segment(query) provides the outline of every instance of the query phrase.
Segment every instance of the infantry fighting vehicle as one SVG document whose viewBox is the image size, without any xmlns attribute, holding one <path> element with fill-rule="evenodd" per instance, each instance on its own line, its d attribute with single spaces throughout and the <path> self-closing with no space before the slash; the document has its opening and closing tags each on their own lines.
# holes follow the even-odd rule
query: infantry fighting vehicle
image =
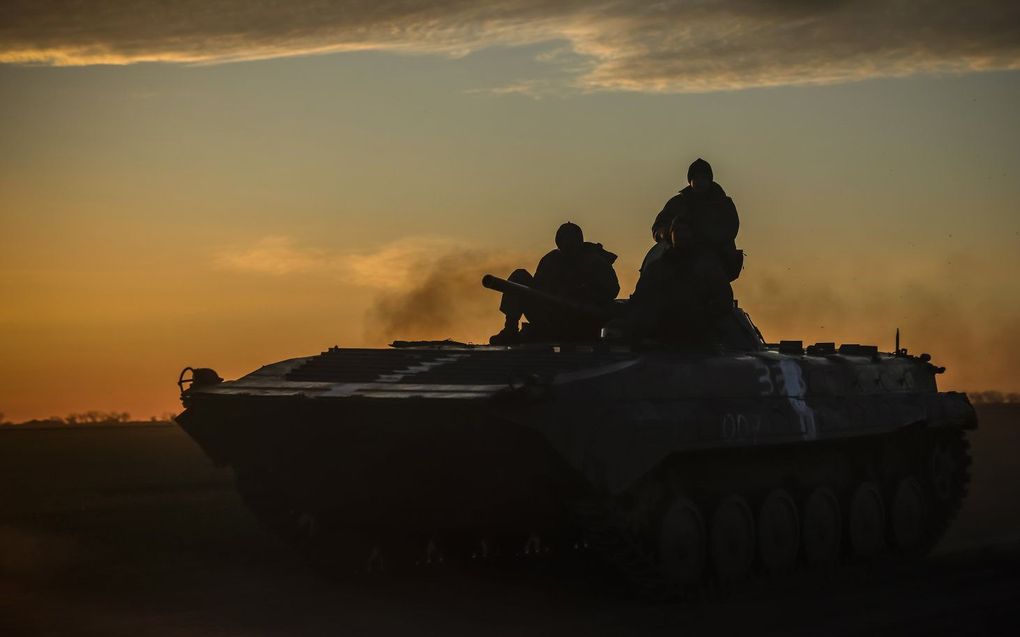
<svg viewBox="0 0 1020 637">
<path fill-rule="evenodd" d="M 331 348 L 321 354 L 273 363 L 228 383 L 210 369 L 185 370 L 179 381 L 186 410 L 176 419 L 216 464 L 232 466 L 242 498 L 265 524 L 306 551 L 315 563 L 333 570 L 391 568 L 424 562 L 584 550 L 597 553 L 643 590 L 683 590 L 708 581 L 735 582 L 756 572 L 783 573 L 804 565 L 828 567 L 843 561 L 923 554 L 940 538 L 966 495 L 969 459 L 965 432 L 976 427 L 975 412 L 963 394 L 937 391 L 936 377 L 943 369 L 902 349 L 884 353 L 869 345 L 795 342 L 766 343 L 741 310 L 734 308 L 731 330 L 716 343 L 695 348 L 608 340 L 590 343 L 533 343 L 510 346 L 469 345 L 453 342 L 395 342 L 390 349 Z M 486 286 L 506 290 L 515 284 L 487 276 Z M 525 288 L 515 291 L 555 303 Z"/>
</svg>

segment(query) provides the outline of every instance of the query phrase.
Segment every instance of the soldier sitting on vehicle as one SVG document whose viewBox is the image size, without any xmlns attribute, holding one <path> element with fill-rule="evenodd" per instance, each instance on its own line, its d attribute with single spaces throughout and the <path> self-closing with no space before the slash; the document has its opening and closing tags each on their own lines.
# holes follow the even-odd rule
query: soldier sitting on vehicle
<svg viewBox="0 0 1020 637">
<path fill-rule="evenodd" d="M 680 217 L 687 226 L 689 235 L 688 244 L 706 247 L 717 256 L 730 282 L 738 277 L 743 264 L 743 253 L 735 248 L 735 239 L 739 229 L 739 218 L 734 203 L 719 184 L 715 182 L 712 168 L 708 162 L 700 158 L 690 165 L 688 172 L 688 185 L 668 201 L 653 223 L 652 234 L 656 244 L 648 252 L 641 267 L 642 271 L 652 262 L 663 255 L 671 247 L 669 234 L 672 222 Z"/>
<path fill-rule="evenodd" d="M 533 276 L 525 269 L 517 269 L 507 278 L 511 282 L 527 286 L 567 300 L 596 305 L 610 304 L 619 293 L 619 284 L 613 265 L 617 256 L 605 250 L 601 244 L 585 242 L 581 228 L 572 222 L 560 225 L 555 238 L 556 247 L 541 259 Z M 499 310 L 506 315 L 504 328 L 490 339 L 491 344 L 505 345 L 522 341 L 580 341 L 598 339 L 602 321 L 597 318 L 539 302 L 511 292 L 504 292 Z M 523 315 L 528 321 L 522 329 L 517 326 Z"/>
<path fill-rule="evenodd" d="M 634 293 L 628 302 L 628 316 L 621 326 L 634 337 L 647 337 L 674 342 L 699 343 L 713 340 L 717 329 L 725 318 L 733 312 L 733 295 L 729 276 L 712 247 L 698 240 L 686 218 L 678 216 L 672 220 L 669 234 L 670 244 L 661 257 L 649 263 L 642 272 Z"/>
</svg>

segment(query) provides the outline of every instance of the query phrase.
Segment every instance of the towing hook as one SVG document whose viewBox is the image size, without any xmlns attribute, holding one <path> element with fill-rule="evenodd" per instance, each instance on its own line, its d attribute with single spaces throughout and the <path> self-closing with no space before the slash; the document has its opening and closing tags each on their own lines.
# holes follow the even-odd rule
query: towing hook
<svg viewBox="0 0 1020 637">
<path fill-rule="evenodd" d="M 216 371 L 210 368 L 193 368 L 189 366 L 184 368 L 181 372 L 177 384 L 182 396 L 191 389 L 217 384 L 223 382 L 223 379 L 218 375 Z M 184 377 L 188 372 L 192 374 L 188 377 Z"/>
</svg>

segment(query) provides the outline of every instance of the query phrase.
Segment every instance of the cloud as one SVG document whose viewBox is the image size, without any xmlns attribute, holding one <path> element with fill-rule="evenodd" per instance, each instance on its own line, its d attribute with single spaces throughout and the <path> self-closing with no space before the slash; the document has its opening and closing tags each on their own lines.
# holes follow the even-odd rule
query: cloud
<svg viewBox="0 0 1020 637">
<path fill-rule="evenodd" d="M 438 255 L 446 254 L 457 249 L 458 243 L 449 238 L 424 236 L 403 238 L 370 250 L 345 252 L 334 252 L 321 248 L 300 245 L 290 237 L 273 235 L 261 238 L 248 246 L 234 246 L 220 251 L 213 258 L 214 265 L 221 269 L 238 272 L 277 276 L 301 274 L 341 278 L 365 287 L 384 289 L 402 289 L 419 275 L 422 263 L 429 262 Z"/>
<path fill-rule="evenodd" d="M 336 252 L 303 246 L 285 236 L 270 236 L 257 241 L 251 246 L 227 249 L 214 256 L 214 264 L 221 269 L 265 276 L 326 276 L 371 290 L 376 294 L 366 310 L 364 332 L 369 341 L 380 343 L 395 339 L 440 338 L 480 339 L 501 325 L 502 317 L 498 312 L 499 296 L 481 286 L 482 275 L 490 273 L 505 277 L 516 267 L 532 267 L 538 256 L 481 246 L 468 246 L 451 238 L 432 236 L 406 237 L 370 250 L 351 252 Z"/>
<path fill-rule="evenodd" d="M 461 244 L 453 239 L 442 237 L 418 237 L 403 238 L 370 251 L 348 254 L 339 258 L 340 267 L 350 273 L 354 279 L 369 287 L 390 290 L 400 290 L 412 286 L 422 275 L 422 267 L 448 254 L 462 250 Z"/>
<path fill-rule="evenodd" d="M 325 252 L 318 249 L 298 248 L 290 238 L 283 236 L 269 236 L 260 240 L 250 247 L 225 250 L 215 257 L 215 264 L 223 269 L 245 272 L 279 275 L 317 271 L 332 269 L 332 258 Z"/>
<path fill-rule="evenodd" d="M 545 96 L 556 92 L 547 82 L 541 81 L 529 80 L 483 89 L 471 89 L 468 93 L 485 94 L 498 96 L 503 95 L 520 95 L 534 99 L 540 99 Z"/>
<path fill-rule="evenodd" d="M 538 62 L 550 65 L 571 64 L 566 82 L 578 90 L 622 90 L 664 92 L 695 92 L 763 86 L 836 83 L 885 76 L 1020 68 L 1020 4 L 1009 0 L 979 0 L 963 3 L 934 0 L 678 0 L 674 1 L 610 0 L 601 2 L 521 0 L 476 3 L 469 0 L 358 0 L 343 2 L 300 0 L 289 2 L 226 0 L 140 1 L 135 3 L 9 0 L 0 11 L 0 62 L 66 65 L 147 62 L 209 63 L 334 52 L 370 50 L 460 56 L 493 45 L 519 46 L 544 42 L 563 42 L 572 55 L 545 55 Z M 503 92 L 530 92 L 531 77 Z"/>
</svg>

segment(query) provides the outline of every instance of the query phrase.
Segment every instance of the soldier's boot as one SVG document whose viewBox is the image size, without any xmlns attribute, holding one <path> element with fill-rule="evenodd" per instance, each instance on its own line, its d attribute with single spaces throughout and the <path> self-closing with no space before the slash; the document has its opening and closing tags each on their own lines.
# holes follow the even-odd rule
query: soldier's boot
<svg viewBox="0 0 1020 637">
<path fill-rule="evenodd" d="M 520 331 L 518 327 L 519 317 L 514 317 L 508 316 L 504 328 L 498 333 L 490 337 L 489 342 L 492 345 L 510 345 L 519 343 L 520 339 Z"/>
<path fill-rule="evenodd" d="M 519 342 L 520 333 L 517 327 L 506 326 L 500 332 L 490 337 L 489 342 L 492 345 L 511 345 Z"/>
</svg>

